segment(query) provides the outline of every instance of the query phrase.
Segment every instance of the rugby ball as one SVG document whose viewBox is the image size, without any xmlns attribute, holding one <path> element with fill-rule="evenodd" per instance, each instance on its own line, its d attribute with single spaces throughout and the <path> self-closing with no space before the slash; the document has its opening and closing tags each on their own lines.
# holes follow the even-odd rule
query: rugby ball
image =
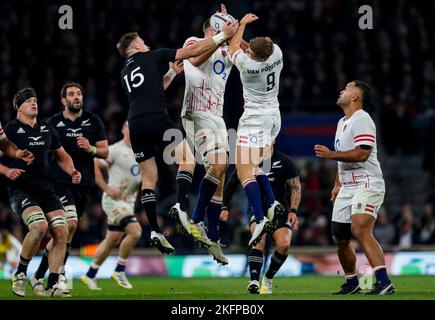
<svg viewBox="0 0 435 320">
<path fill-rule="evenodd" d="M 231 15 L 219 12 L 217 12 L 213 14 L 210 19 L 210 24 L 213 29 L 217 31 L 221 31 L 224 26 L 229 22 L 233 23 L 234 22 L 237 20 L 233 17 Z"/>
</svg>

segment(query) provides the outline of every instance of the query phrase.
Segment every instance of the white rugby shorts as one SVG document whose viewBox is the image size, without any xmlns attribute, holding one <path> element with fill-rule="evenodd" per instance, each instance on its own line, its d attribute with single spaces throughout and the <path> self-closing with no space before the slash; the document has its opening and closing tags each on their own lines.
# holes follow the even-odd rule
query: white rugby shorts
<svg viewBox="0 0 435 320">
<path fill-rule="evenodd" d="M 278 136 L 281 126 L 281 119 L 279 111 L 275 114 L 255 115 L 250 114 L 245 111 L 239 120 L 237 132 L 237 146 L 256 148 L 263 148 L 272 144 L 273 140 Z"/>
<path fill-rule="evenodd" d="M 351 217 L 355 214 L 367 214 L 372 216 L 377 220 L 377 214 L 383 202 L 385 193 L 384 191 L 380 191 L 362 188 L 353 188 L 341 187 L 333 206 L 332 221 L 342 223 L 351 223 Z"/>
</svg>

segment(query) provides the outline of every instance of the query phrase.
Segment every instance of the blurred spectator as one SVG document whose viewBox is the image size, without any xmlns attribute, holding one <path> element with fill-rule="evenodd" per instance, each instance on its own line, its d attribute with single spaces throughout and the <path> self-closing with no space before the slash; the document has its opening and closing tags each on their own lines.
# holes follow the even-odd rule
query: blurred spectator
<svg viewBox="0 0 435 320">
<path fill-rule="evenodd" d="M 395 229 L 393 225 L 389 222 L 387 213 L 385 212 L 385 208 L 381 208 L 381 210 L 379 211 L 375 227 L 373 233 L 375 237 L 381 245 L 387 245 L 392 244 L 393 241 L 395 236 Z"/>
<path fill-rule="evenodd" d="M 419 238 L 419 223 L 414 217 L 413 209 L 411 203 L 406 202 L 402 205 L 400 213 L 395 224 L 396 226 L 396 232 L 395 243 L 398 244 L 399 248 L 405 249 L 409 248 L 414 244 L 418 244 Z"/>
</svg>

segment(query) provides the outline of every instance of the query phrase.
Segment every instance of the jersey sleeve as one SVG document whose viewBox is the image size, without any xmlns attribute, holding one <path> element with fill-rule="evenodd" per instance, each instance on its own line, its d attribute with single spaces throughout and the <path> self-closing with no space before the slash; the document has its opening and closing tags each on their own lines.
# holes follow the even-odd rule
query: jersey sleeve
<svg viewBox="0 0 435 320">
<path fill-rule="evenodd" d="M 1 122 L 0 124 L 0 140 L 6 139 L 6 135 L 2 127 Z"/>
<path fill-rule="evenodd" d="M 194 37 L 190 37 L 187 39 L 186 40 L 183 45 L 183 48 L 185 48 L 195 43 L 196 42 L 201 40 L 200 38 Z"/>
<path fill-rule="evenodd" d="M 243 72 L 245 68 L 246 62 L 248 57 L 246 53 L 241 49 L 238 49 L 232 56 L 230 53 L 230 61 L 236 66 L 239 71 L 239 72 Z"/>
<path fill-rule="evenodd" d="M 353 141 L 355 146 L 366 145 L 373 147 L 376 145 L 376 131 L 375 126 L 372 120 L 368 117 L 363 117 L 354 122 L 352 129 Z"/>
<path fill-rule="evenodd" d="M 286 165 L 287 169 L 286 171 L 287 179 L 293 179 L 299 176 L 299 174 L 294 162 L 289 158 L 287 158 L 286 161 Z"/>
<path fill-rule="evenodd" d="M 56 150 L 62 147 L 60 136 L 56 129 L 54 129 L 54 127 L 47 123 L 52 139 L 50 147 L 50 150 Z"/>
<path fill-rule="evenodd" d="M 176 49 L 162 48 L 156 50 L 156 53 L 161 61 L 161 62 L 166 63 L 172 62 L 175 61 L 176 53 Z"/>
<path fill-rule="evenodd" d="M 104 124 L 103 123 L 99 116 L 95 115 L 94 114 L 95 124 L 96 122 L 95 140 L 96 142 L 104 140 L 107 140 L 107 138 Z"/>
</svg>

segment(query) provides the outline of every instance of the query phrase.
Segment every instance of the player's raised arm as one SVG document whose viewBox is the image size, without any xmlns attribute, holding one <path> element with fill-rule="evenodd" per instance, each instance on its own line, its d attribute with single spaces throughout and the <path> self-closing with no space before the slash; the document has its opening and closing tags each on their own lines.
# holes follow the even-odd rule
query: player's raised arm
<svg viewBox="0 0 435 320">
<path fill-rule="evenodd" d="M 202 40 L 195 43 L 185 48 L 181 48 L 176 51 L 176 55 L 175 60 L 182 60 L 198 56 L 210 50 L 215 48 L 225 41 L 233 36 L 236 32 L 238 28 L 238 21 L 226 25 L 219 34 L 216 35 L 211 38 Z"/>
<path fill-rule="evenodd" d="M 231 55 L 233 55 L 235 52 L 241 48 L 241 44 L 243 35 L 246 25 L 255 21 L 259 19 L 258 18 L 255 14 L 247 13 L 240 22 L 240 25 L 237 31 L 234 35 L 229 41 L 230 48 L 229 49 Z"/>
</svg>

